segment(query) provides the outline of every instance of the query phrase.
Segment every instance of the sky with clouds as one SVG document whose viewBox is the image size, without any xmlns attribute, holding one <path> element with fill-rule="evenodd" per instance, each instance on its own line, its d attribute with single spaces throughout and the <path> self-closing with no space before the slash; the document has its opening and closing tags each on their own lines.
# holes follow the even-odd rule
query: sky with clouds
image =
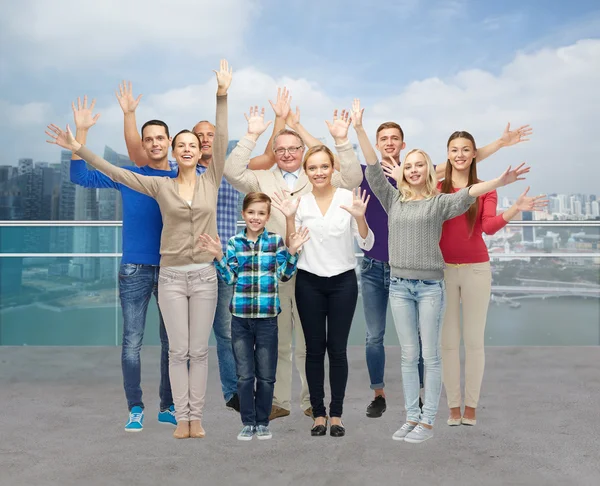
<svg viewBox="0 0 600 486">
<path fill-rule="evenodd" d="M 102 114 L 97 126 L 90 131 L 89 146 L 100 152 L 106 144 L 124 153 L 122 113 L 113 94 L 121 78 L 133 81 L 134 92 L 144 95 L 137 114 L 139 123 L 151 118 L 165 119 L 174 133 L 202 119 L 214 119 L 214 70 L 225 56 L 235 70 L 229 99 L 230 139 L 240 138 L 245 132 L 244 111 L 252 104 L 264 105 L 272 118 L 267 99 L 274 99 L 277 86 L 287 86 L 302 113 L 302 123 L 317 137 L 329 136 L 324 122 L 335 108 L 349 108 L 353 97 L 360 97 L 365 108 L 365 125 L 371 134 L 382 121 L 393 120 L 403 125 L 407 148 L 421 147 L 437 161 L 444 161 L 447 136 L 455 130 L 470 130 L 481 147 L 497 138 L 509 120 L 513 126 L 529 123 L 535 128 L 531 142 L 503 150 L 480 166 L 480 178 L 492 178 L 507 165 L 526 161 L 533 167 L 529 180 L 535 193 L 598 193 L 600 174 L 600 89 L 600 6 L 596 0 L 555 1 L 547 0 L 489 2 L 481 0 L 400 0 L 374 3 L 354 0 L 309 1 L 284 3 L 273 0 L 163 1 L 155 0 L 23 0 L 4 4 L 0 24 L 0 165 L 15 164 L 20 157 L 31 157 L 36 161 L 58 162 L 60 150 L 45 143 L 44 127 L 51 122 L 62 125 L 72 121 L 70 102 L 83 94 L 97 98 L 96 110 Z M 518 189 L 508 188 L 503 193 L 514 196 Z"/>
</svg>

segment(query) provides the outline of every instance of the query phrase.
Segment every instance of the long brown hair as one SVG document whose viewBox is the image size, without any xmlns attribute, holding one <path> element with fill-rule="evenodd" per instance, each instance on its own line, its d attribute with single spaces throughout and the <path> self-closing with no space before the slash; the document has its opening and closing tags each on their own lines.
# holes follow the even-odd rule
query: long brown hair
<svg viewBox="0 0 600 486">
<path fill-rule="evenodd" d="M 452 193 L 453 192 L 452 174 L 453 168 L 448 157 L 445 172 L 444 179 L 441 184 L 441 193 Z M 470 207 L 466 213 L 470 234 L 472 233 L 478 212 L 479 202 L 479 197 L 475 201 Z M 463 138 L 468 140 L 472 143 L 474 151 L 478 150 L 473 136 L 469 132 L 463 131 L 456 131 L 450 135 L 447 144 L 447 150 L 452 141 L 459 138 Z M 468 187 L 479 182 L 480 182 L 477 175 L 476 162 L 476 156 L 472 160 L 469 170 L 468 181 Z"/>
</svg>

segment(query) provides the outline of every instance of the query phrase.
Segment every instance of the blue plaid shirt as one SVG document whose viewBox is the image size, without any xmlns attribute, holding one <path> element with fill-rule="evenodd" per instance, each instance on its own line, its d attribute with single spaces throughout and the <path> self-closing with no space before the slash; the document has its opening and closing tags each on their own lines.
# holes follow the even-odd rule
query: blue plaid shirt
<svg viewBox="0 0 600 486">
<path fill-rule="evenodd" d="M 292 278 L 296 271 L 296 266 L 298 259 L 298 254 L 292 255 L 288 252 L 281 236 L 264 230 L 258 237 L 256 242 L 247 239 L 245 227 L 241 232 L 228 240 L 226 253 L 220 261 L 215 261 L 216 268 L 223 279 L 229 285 L 235 285 L 230 310 L 233 315 L 243 318 L 260 318 L 275 317 L 281 312 L 278 292 L 279 280 L 284 282 Z"/>
<path fill-rule="evenodd" d="M 217 204 L 217 229 L 222 245 L 223 251 L 226 251 L 226 242 L 236 234 L 239 194 L 223 177 L 218 193 Z M 198 164 L 196 168 L 197 174 L 201 176 L 208 168 Z M 178 171 L 178 165 L 176 161 L 169 161 L 170 170 Z"/>
</svg>

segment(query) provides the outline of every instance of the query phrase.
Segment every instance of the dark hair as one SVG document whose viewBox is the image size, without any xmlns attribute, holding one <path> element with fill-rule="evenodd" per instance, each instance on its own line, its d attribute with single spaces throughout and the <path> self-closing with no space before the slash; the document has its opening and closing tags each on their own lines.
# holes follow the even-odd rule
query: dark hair
<svg viewBox="0 0 600 486">
<path fill-rule="evenodd" d="M 244 198 L 242 205 L 242 211 L 246 211 L 251 204 L 256 203 L 266 203 L 268 207 L 268 212 L 270 215 L 271 209 L 271 198 L 267 195 L 261 192 L 249 192 Z"/>
<path fill-rule="evenodd" d="M 143 136 L 144 130 L 147 126 L 160 126 L 164 127 L 166 134 L 168 138 L 170 137 L 169 133 L 169 129 L 166 123 L 160 120 L 150 120 L 143 124 L 143 125 L 141 129 L 141 136 L 143 140 Z"/>
<path fill-rule="evenodd" d="M 402 129 L 399 124 L 389 121 L 391 122 L 385 122 L 381 124 L 378 128 L 376 132 L 376 141 L 378 141 L 378 137 L 380 132 L 385 129 L 397 129 L 400 133 L 402 141 L 404 141 L 404 134 Z"/>
<path fill-rule="evenodd" d="M 441 184 L 441 193 L 453 193 L 452 175 L 453 167 L 448 158 L 446 165 L 444 179 Z M 475 202 L 470 206 L 466 214 L 470 233 L 472 232 L 478 214 L 479 198 L 476 198 Z M 468 140 L 472 143 L 474 151 L 477 150 L 474 138 L 469 132 L 463 131 L 455 131 L 449 138 L 447 144 L 447 150 L 452 141 L 459 138 L 463 138 Z M 476 162 L 476 157 L 474 157 L 469 168 L 468 187 L 479 182 L 477 175 Z"/>
<path fill-rule="evenodd" d="M 303 165 L 303 169 L 306 170 L 306 165 L 309 158 L 313 155 L 317 153 L 324 152 L 328 157 L 330 161 L 332 168 L 334 167 L 334 156 L 331 150 L 327 146 L 323 145 L 317 145 L 310 148 L 306 153 L 304 157 Z"/>
<path fill-rule="evenodd" d="M 192 134 L 198 141 L 199 146 L 201 146 L 201 142 L 199 137 L 195 132 L 185 129 L 183 130 L 182 130 L 176 134 L 172 141 L 172 149 L 175 149 L 176 143 L 177 138 L 181 135 L 187 133 Z"/>
</svg>

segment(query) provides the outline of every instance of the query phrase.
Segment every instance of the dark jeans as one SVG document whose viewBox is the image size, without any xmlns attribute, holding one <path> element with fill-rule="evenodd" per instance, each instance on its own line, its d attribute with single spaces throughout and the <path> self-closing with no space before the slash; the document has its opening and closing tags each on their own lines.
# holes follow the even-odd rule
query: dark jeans
<svg viewBox="0 0 600 486">
<path fill-rule="evenodd" d="M 390 275 L 390 264 L 369 257 L 365 255 L 361 263 L 361 292 L 366 325 L 366 361 L 371 383 L 370 389 L 381 389 L 385 387 L 384 378 L 385 359 L 384 338 L 386 328 L 387 312 L 389 297 Z M 421 351 L 420 353 L 418 367 L 420 386 L 423 389 L 424 363 Z M 419 336 L 419 348 L 422 350 L 420 334 Z"/>
<path fill-rule="evenodd" d="M 312 409 L 314 417 L 325 417 L 324 395 L 325 353 L 329 355 L 329 377 L 331 393 L 331 400 L 328 414 L 333 417 L 342 417 L 343 404 L 348 376 L 347 343 L 356 305 L 358 293 L 357 279 L 354 269 L 332 277 L 321 277 L 299 269 L 296 279 L 296 300 L 306 342 L 306 372 Z"/>
<path fill-rule="evenodd" d="M 145 407 L 142 401 L 141 376 L 141 365 L 140 354 L 146 322 L 147 308 L 152 295 L 158 300 L 158 282 L 159 266 L 135 264 L 121 264 L 119 274 L 119 289 L 123 318 L 122 358 L 121 357 L 124 387 L 129 410 L 136 406 Z M 169 347 L 167 335 L 161 313 L 159 308 L 159 329 L 161 345 L 160 378 L 159 394 L 161 411 L 169 408 L 173 403 L 169 374 L 169 360 L 168 355 Z"/>
<path fill-rule="evenodd" d="M 278 354 L 278 336 L 277 317 L 269 318 L 241 318 L 234 315 L 231 321 L 231 338 L 237 373 L 237 390 L 239 398 L 241 419 L 243 424 L 253 426 L 268 425 L 272 404 Z"/>
</svg>

